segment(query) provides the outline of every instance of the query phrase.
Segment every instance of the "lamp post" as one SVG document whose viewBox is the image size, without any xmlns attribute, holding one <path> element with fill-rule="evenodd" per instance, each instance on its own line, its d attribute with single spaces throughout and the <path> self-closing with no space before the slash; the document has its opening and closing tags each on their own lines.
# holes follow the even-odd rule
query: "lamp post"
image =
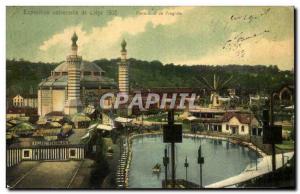
<svg viewBox="0 0 300 194">
<path fill-rule="evenodd" d="M 202 151 L 201 146 L 200 144 L 198 151 L 198 163 L 200 166 L 200 188 L 204 187 L 202 185 L 202 164 L 204 164 L 204 157 L 202 157 Z"/>
<path fill-rule="evenodd" d="M 272 145 L 271 143 L 272 149 L 272 171 L 275 172 L 276 168 L 276 152 L 274 140 L 272 137 Z M 271 93 L 270 102 L 270 114 L 269 123 L 270 121 L 269 125 L 272 127 L 274 125 L 273 104 L 273 98 L 274 92 Z"/>
<path fill-rule="evenodd" d="M 169 158 L 167 154 L 167 148 L 165 148 L 164 153 L 163 162 L 165 169 L 165 188 L 167 188 L 167 167 L 169 163 Z"/>
<path fill-rule="evenodd" d="M 184 166 L 186 169 L 186 183 L 187 181 L 187 168 L 189 167 L 189 163 L 187 161 L 187 155 L 185 161 Z"/>
<path fill-rule="evenodd" d="M 169 110 L 168 111 L 168 124 L 164 125 L 163 126 L 163 142 L 166 143 L 171 143 L 171 172 L 172 188 L 175 188 L 175 147 L 175 143 L 182 143 L 182 125 L 180 124 L 174 124 L 174 111 L 175 110 L 171 109 Z"/>
<path fill-rule="evenodd" d="M 262 142 L 265 143 L 269 143 L 271 144 L 272 158 L 272 172 L 275 172 L 276 168 L 276 159 L 275 146 L 273 136 L 274 135 L 270 133 L 266 134 L 268 129 L 269 132 L 272 129 L 273 125 L 273 92 L 272 92 L 270 97 L 270 101 L 265 104 L 270 107 L 268 108 L 270 109 L 264 109 L 263 112 L 263 129 L 265 129 L 264 133 L 263 131 L 264 136 L 268 138 L 268 141 Z"/>
<path fill-rule="evenodd" d="M 172 175 L 172 188 L 175 188 L 175 142 L 171 142 L 171 159 Z M 170 110 L 169 112 L 168 110 L 168 125 L 173 126 L 174 124 L 174 110 Z"/>
</svg>

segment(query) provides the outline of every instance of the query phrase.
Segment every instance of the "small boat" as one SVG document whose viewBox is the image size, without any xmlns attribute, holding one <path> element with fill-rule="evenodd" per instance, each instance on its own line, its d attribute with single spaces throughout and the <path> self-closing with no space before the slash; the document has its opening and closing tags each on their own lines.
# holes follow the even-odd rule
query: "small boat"
<svg viewBox="0 0 300 194">
<path fill-rule="evenodd" d="M 160 173 L 161 169 L 161 166 L 158 162 L 152 169 L 153 173 Z"/>
</svg>

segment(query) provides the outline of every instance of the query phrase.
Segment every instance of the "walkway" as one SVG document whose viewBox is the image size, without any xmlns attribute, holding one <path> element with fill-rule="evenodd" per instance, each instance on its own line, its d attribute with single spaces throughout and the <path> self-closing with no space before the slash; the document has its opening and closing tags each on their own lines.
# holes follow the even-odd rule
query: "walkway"
<svg viewBox="0 0 300 194">
<path fill-rule="evenodd" d="M 205 188 L 223 188 L 235 185 L 246 181 L 251 179 L 268 173 L 272 171 L 272 156 L 268 155 L 262 158 L 261 162 L 258 163 L 258 170 L 256 170 L 256 167 L 246 168 L 246 170 L 240 174 L 236 176 L 226 179 L 222 181 L 205 186 Z M 277 154 L 276 157 L 276 169 L 282 167 L 282 154 Z M 289 153 L 284 153 L 284 164 L 286 164 L 288 159 L 291 159 L 294 154 L 294 152 L 287 152 Z"/>
<path fill-rule="evenodd" d="M 119 141 L 115 144 L 112 144 L 111 146 L 113 150 L 113 152 L 112 157 L 108 157 L 107 159 L 109 166 L 110 172 L 104 180 L 103 179 L 102 188 L 108 189 L 115 188 L 116 188 L 116 184 L 115 181 L 117 173 L 117 171 L 120 159 L 120 140 L 117 140 Z"/>
<path fill-rule="evenodd" d="M 45 161 L 41 162 L 23 161 L 11 170 L 10 177 L 8 181 L 9 188 L 18 189 L 40 189 L 45 188 L 49 189 L 53 188 L 58 189 L 68 188 L 73 181 L 75 176 L 77 175 L 78 169 L 80 166 L 81 161 Z M 17 171 L 21 172 L 18 177 L 16 174 L 13 176 L 14 173 L 12 171 Z"/>
</svg>

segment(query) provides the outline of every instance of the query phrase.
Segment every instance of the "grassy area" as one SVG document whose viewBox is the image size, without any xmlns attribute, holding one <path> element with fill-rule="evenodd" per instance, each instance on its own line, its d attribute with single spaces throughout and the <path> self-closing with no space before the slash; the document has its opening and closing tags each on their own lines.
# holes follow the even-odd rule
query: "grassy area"
<svg viewBox="0 0 300 194">
<path fill-rule="evenodd" d="M 183 122 L 182 124 L 183 132 L 191 132 L 191 127 L 189 122 Z"/>
<path fill-rule="evenodd" d="M 294 128 L 292 126 L 282 126 L 282 130 L 290 131 Z"/>
<path fill-rule="evenodd" d="M 144 118 L 145 121 L 155 122 L 159 122 L 166 121 L 167 115 L 168 114 L 158 114 L 160 115 L 151 116 L 147 118 Z"/>
<path fill-rule="evenodd" d="M 149 118 L 144 117 L 145 122 L 146 121 L 155 122 L 167 122 L 167 118 L 168 114 L 167 112 L 162 113 L 164 114 L 159 114 L 151 116 L 147 117 Z M 177 114 L 179 113 L 175 114 L 175 122 L 181 122 L 181 120 L 178 120 L 178 118 L 179 114 Z"/>
<path fill-rule="evenodd" d="M 283 150 L 294 150 L 294 142 L 290 140 L 288 141 L 283 141 L 282 144 L 276 144 L 276 147 Z"/>
</svg>

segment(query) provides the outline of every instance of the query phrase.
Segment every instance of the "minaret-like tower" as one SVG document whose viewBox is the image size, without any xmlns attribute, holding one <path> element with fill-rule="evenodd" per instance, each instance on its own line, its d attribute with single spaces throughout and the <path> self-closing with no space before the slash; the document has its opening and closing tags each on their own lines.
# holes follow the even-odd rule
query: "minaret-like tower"
<svg viewBox="0 0 300 194">
<path fill-rule="evenodd" d="M 78 48 L 77 43 L 78 38 L 75 32 L 71 38 L 72 42 L 71 49 L 71 54 L 67 56 L 68 70 L 67 94 L 67 100 L 65 106 L 64 111 L 66 115 L 71 115 L 77 113 L 81 111 L 83 106 L 82 105 L 80 97 L 80 65 L 82 61 L 82 57 L 77 55 Z"/>
<path fill-rule="evenodd" d="M 119 64 L 118 82 L 119 86 L 119 92 L 122 93 L 128 94 L 129 92 L 129 83 L 128 70 L 127 53 L 126 46 L 127 44 L 125 40 L 123 40 L 121 44 L 122 49 L 121 52 L 121 62 Z"/>
<path fill-rule="evenodd" d="M 120 93 L 124 95 L 129 95 L 129 74 L 128 69 L 129 71 L 129 65 L 127 61 L 127 53 L 126 46 L 127 44 L 125 40 L 123 40 L 121 44 L 122 49 L 121 50 L 121 60 L 119 64 L 118 78 L 119 92 Z M 131 111 L 128 107 L 128 104 L 123 104 L 119 106 L 118 114 L 121 116 L 126 116 L 124 117 L 131 115 Z"/>
</svg>

